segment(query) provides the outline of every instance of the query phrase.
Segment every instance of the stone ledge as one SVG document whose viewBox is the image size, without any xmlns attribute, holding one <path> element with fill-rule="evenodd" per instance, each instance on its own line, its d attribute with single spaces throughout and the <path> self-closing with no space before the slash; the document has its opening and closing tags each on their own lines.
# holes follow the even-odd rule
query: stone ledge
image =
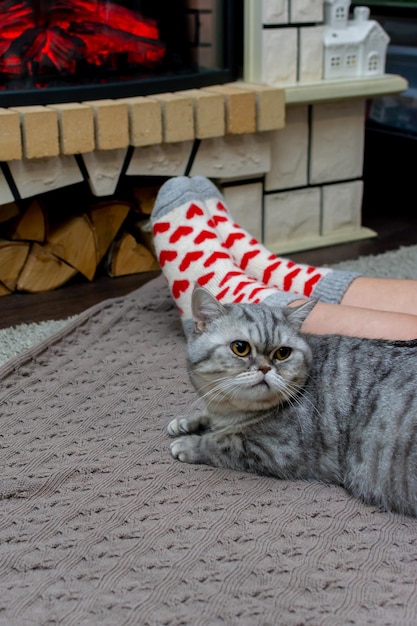
<svg viewBox="0 0 417 626">
<path fill-rule="evenodd" d="M 261 85 L 241 83 L 233 83 L 203 89 L 120 99 L 38 106 L 0 108 L 0 161 L 9 161 L 89 153 L 93 151 L 123 149 L 129 146 L 140 147 L 160 144 L 166 142 L 181 142 L 195 139 L 244 134 L 249 127 L 253 133 L 282 129 L 285 124 L 285 93 L 283 89 Z"/>
<path fill-rule="evenodd" d="M 367 227 L 359 226 L 358 228 L 350 230 L 343 230 L 327 235 L 322 235 L 307 237 L 303 239 L 295 240 L 286 242 L 270 243 L 268 248 L 275 254 L 280 255 L 309 250 L 362 240 L 377 237 L 377 232 Z"/>
<path fill-rule="evenodd" d="M 359 98 L 365 99 L 394 94 L 398 94 L 404 91 L 408 88 L 408 84 L 407 80 L 400 76 L 396 75 L 384 74 L 384 75 L 372 77 L 366 76 L 355 79 L 343 80 L 324 80 L 316 83 L 289 85 L 285 87 L 286 101 L 286 105 L 313 104 L 323 102 Z"/>
<path fill-rule="evenodd" d="M 281 129 L 285 126 L 285 105 L 311 104 L 342 99 L 367 98 L 402 92 L 407 88 L 407 81 L 398 75 L 384 75 L 372 78 L 366 77 L 354 80 L 321 81 L 316 83 L 291 85 L 280 88 L 241 82 L 179 92 L 110 100 L 23 107 L 0 108 L 0 161 L 8 161 L 80 154 L 103 150 L 123 149 L 129 146 L 143 147 L 171 142 L 175 143 L 195 139 L 205 139 Z"/>
</svg>

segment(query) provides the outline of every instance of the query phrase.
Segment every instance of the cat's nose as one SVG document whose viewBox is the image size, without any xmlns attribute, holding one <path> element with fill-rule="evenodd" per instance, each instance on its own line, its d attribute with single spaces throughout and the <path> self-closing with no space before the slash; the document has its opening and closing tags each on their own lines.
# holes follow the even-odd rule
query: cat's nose
<svg viewBox="0 0 417 626">
<path fill-rule="evenodd" d="M 266 374 L 271 370 L 271 366 L 264 364 L 259 367 L 259 370 L 264 374 Z"/>
</svg>

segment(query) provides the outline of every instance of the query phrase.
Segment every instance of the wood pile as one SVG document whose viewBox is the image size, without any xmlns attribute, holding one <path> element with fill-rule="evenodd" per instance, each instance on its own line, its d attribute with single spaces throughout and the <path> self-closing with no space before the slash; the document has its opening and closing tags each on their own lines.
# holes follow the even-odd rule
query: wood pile
<svg viewBox="0 0 417 626">
<path fill-rule="evenodd" d="M 159 266 L 154 253 L 149 218 L 157 192 L 156 188 L 133 189 L 134 201 L 112 199 L 94 203 L 84 211 L 71 214 L 57 221 L 56 217 L 51 219 L 51 215 L 38 199 L 31 200 L 23 209 L 15 203 L 0 206 L 0 296 L 18 292 L 34 293 L 48 291 L 60 287 L 79 274 L 89 281 L 93 281 L 100 267 L 110 276 L 114 277 L 143 272 L 158 270 Z"/>
</svg>

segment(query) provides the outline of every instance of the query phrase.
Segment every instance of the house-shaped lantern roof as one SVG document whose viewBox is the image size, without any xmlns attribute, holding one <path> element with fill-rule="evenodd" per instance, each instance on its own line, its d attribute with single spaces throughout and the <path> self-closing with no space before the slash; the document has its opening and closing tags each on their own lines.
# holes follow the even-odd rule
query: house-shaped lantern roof
<svg viewBox="0 0 417 626">
<path fill-rule="evenodd" d="M 383 74 L 385 69 L 386 52 L 389 40 L 388 36 L 377 21 L 369 19 L 370 10 L 366 7 L 355 7 L 352 19 L 348 19 L 350 0 L 324 0 L 325 8 L 324 47 L 324 79 L 348 78 Z"/>
</svg>

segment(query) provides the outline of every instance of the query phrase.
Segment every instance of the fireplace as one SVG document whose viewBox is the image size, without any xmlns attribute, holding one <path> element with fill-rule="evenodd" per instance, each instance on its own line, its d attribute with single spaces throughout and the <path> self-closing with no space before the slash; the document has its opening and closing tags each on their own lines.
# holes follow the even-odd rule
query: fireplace
<svg viewBox="0 0 417 626">
<path fill-rule="evenodd" d="M 201 87 L 232 81 L 236 78 L 242 55 L 242 38 L 243 0 L 237 0 L 91 0 L 0 0 L 0 106 L 47 104 L 141 95 Z"/>
<path fill-rule="evenodd" d="M 11 275 L 0 277 L 0 294 L 29 290 L 20 283 L 31 269 L 53 267 L 52 276 L 72 276 L 80 265 L 74 254 L 62 256 L 63 241 L 77 242 L 76 254 L 93 248 L 82 244 L 80 231 L 100 249 L 88 257 L 108 261 L 110 249 L 102 256 L 111 236 L 97 235 L 99 215 L 104 215 L 101 224 L 112 223 L 112 251 L 119 255 L 110 270 L 116 276 L 121 251 L 141 257 L 149 234 L 137 221 L 147 223 L 157 185 L 172 176 L 203 175 L 218 181 L 238 222 L 274 251 L 280 254 L 369 237 L 371 232 L 361 226 L 362 171 L 365 101 L 368 97 L 403 91 L 406 85 L 401 77 L 380 76 L 361 81 L 322 81 L 323 35 L 323 1 L 291 3 L 291 15 L 276 15 L 273 4 L 267 0 L 174 0 L 164 1 L 110 0 L 0 0 L 0 67 L 8 67 L 0 76 L 0 248 L 17 262 L 12 265 L 0 259 L 0 270 L 11 267 Z M 66 46 L 52 49 L 61 53 L 56 60 L 75 71 L 56 71 L 50 55 L 40 56 L 41 42 L 71 41 L 72 49 L 90 53 L 70 61 Z M 91 40 L 80 42 L 89 23 L 59 22 L 65 11 L 76 7 L 78 16 L 94 6 L 96 14 Z M 107 41 L 119 42 L 127 23 L 130 32 L 126 44 L 117 50 L 104 48 L 94 55 L 94 37 L 112 32 Z M 77 199 L 70 203 L 72 224 L 55 224 L 73 190 Z M 33 38 L 24 47 L 26 65 L 13 54 L 30 33 Z M 12 14 L 18 26 L 27 25 L 17 38 L 9 22 Z M 243 37 L 245 42 L 244 72 L 240 66 Z M 83 273 L 89 279 L 93 272 L 91 263 Z"/>
</svg>

